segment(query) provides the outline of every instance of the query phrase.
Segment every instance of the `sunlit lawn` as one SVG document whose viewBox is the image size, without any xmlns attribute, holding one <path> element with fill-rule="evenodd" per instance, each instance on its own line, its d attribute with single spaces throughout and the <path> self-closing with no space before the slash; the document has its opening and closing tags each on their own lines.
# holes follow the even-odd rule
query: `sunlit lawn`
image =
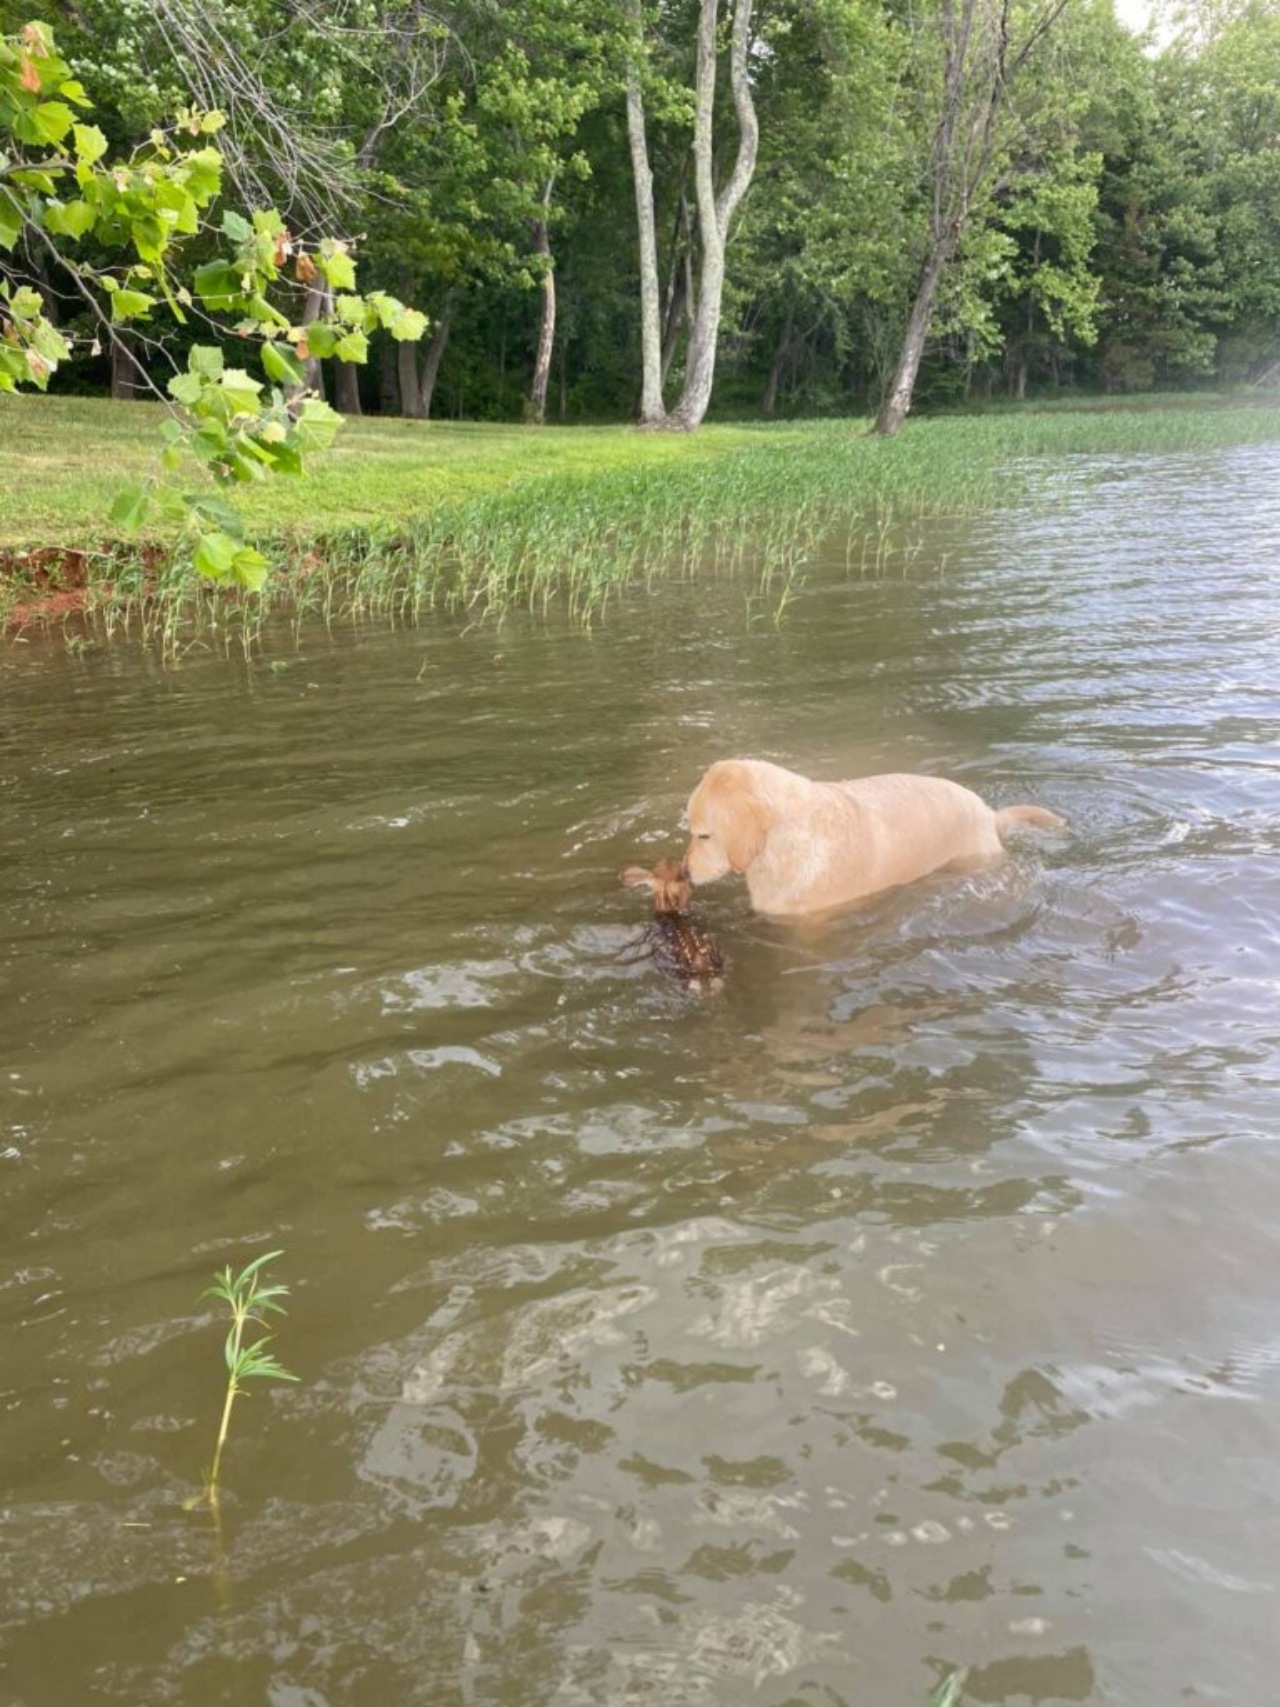
<svg viewBox="0 0 1280 1707">
<path fill-rule="evenodd" d="M 776 442 L 788 429 L 710 425 L 694 436 L 641 433 L 629 427 L 555 428 L 422 422 L 375 418 L 347 422 L 333 451 L 314 457 L 306 477 L 239 489 L 234 495 L 255 527 L 320 529 L 334 522 L 393 523 L 431 509 L 443 500 L 473 497 L 551 473 L 583 473 L 706 459 L 759 441 L 763 433 Z M 153 467 L 162 409 L 155 404 L 24 396 L 0 398 L 0 546 L 93 545 L 113 532 L 107 518 L 112 496 L 122 483 L 144 476 Z"/>
<path fill-rule="evenodd" d="M 343 527 L 465 536 L 474 550 L 489 529 L 538 533 L 547 549 L 566 547 L 586 532 L 595 547 L 614 525 L 675 524 L 681 514 L 723 522 L 733 513 L 775 515 L 802 500 L 851 515 L 892 509 L 896 515 L 992 507 L 1016 499 L 1025 470 L 1074 455 L 1134 456 L 1280 439 L 1280 399 L 1161 398 L 1109 407 L 1101 398 L 1048 407 L 1029 405 L 913 419 L 892 442 L 868 437 L 865 420 L 705 426 L 694 434 L 643 433 L 627 426 L 548 428 L 370 419 L 347 422 L 333 451 L 313 456 L 306 478 L 272 480 L 233 492 L 256 536 L 326 534 Z M 110 542 L 109 506 L 115 490 L 153 468 L 161 413 L 159 405 L 26 396 L 0 398 L 0 548 L 95 547 Z"/>
</svg>

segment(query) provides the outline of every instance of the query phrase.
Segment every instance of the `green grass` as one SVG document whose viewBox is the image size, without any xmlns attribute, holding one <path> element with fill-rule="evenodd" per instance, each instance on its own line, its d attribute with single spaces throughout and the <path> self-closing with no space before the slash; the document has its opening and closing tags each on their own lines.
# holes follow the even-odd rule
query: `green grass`
<svg viewBox="0 0 1280 1707">
<path fill-rule="evenodd" d="M 376 418 L 347 422 L 333 450 L 314 459 L 306 477 L 238 491 L 233 495 L 253 523 L 263 527 L 318 532 L 335 524 L 386 525 L 426 512 L 448 499 L 470 498 L 550 473 L 581 474 L 623 468 L 654 468 L 689 459 L 713 457 L 756 442 L 770 429 L 713 426 L 694 436 L 640 434 L 626 427 L 537 430 L 516 426 L 416 422 Z M 97 398 L 0 397 L 0 547 L 95 546 L 112 532 L 106 518 L 115 490 L 152 470 L 163 408 L 151 403 L 114 404 Z"/>
<path fill-rule="evenodd" d="M 147 406 L 26 397 L 0 406 L 0 554 L 10 566 L 9 604 L 17 602 L 24 552 L 52 546 L 87 549 L 88 605 L 109 627 L 136 619 L 172 643 L 189 620 L 214 614 L 222 632 L 248 632 L 274 604 L 298 614 L 378 614 L 412 619 L 441 606 L 486 610 L 562 598 L 583 617 L 597 614 L 620 583 L 676 566 L 751 564 L 779 609 L 814 542 L 837 527 L 861 535 L 859 563 L 879 567 L 895 528 L 918 517 L 995 508 L 1022 496 L 1032 470 L 1082 454 L 1120 458 L 1280 439 L 1280 404 L 1177 403 L 1138 410 L 1041 407 L 914 420 L 891 442 L 867 436 L 865 422 L 706 427 L 691 436 L 640 433 L 628 428 L 552 429 L 379 421 L 349 422 L 334 452 L 314 458 L 308 477 L 239 491 L 258 543 L 277 566 L 262 601 L 197 591 L 181 548 L 113 546 L 103 519 L 114 487 L 149 466 L 158 414 Z"/>
</svg>

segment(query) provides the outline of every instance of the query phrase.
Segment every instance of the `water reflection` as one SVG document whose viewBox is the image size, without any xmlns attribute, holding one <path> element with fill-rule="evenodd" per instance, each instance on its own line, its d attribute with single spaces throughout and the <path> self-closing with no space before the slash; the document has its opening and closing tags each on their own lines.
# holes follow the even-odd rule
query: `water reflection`
<svg viewBox="0 0 1280 1707">
<path fill-rule="evenodd" d="M 74 658 L 37 645 L 3 659 L 5 1042 L 0 1316 L 10 1340 L 0 1431 L 10 1490 L 0 1581 L 0 1693 L 33 1707 L 83 1700 L 323 1707 L 349 1703 L 823 1702 L 903 1707 L 963 1663 L 973 1701 L 1265 1700 L 1276 1657 L 1267 1609 L 1275 1574 L 1278 1188 L 1269 1161 L 1277 1083 L 1273 661 L 1280 526 L 1275 448 L 1071 469 L 1044 511 L 938 529 L 900 580 L 849 579 L 841 547 L 777 631 L 752 620 L 729 580 L 635 597 L 595 636 L 513 620 L 500 631 L 314 635 L 261 673 L 211 656 L 166 677 L 118 650 Z M 670 851 L 688 788 L 710 758 L 749 751 L 818 775 L 913 766 L 952 773 L 996 802 L 1035 797 L 1071 820 L 1069 843 L 1022 847 L 1000 871 L 923 885 L 813 930 L 756 920 L 729 885 L 697 897 L 732 965 L 723 989 L 706 1001 L 620 954 L 636 926 L 617 868 Z M 214 1267 L 279 1244 L 295 1290 L 280 1349 L 304 1382 L 253 1398 L 231 1448 L 223 1537 L 179 1509 L 206 1459 L 219 1393 L 219 1328 L 194 1298 Z"/>
</svg>

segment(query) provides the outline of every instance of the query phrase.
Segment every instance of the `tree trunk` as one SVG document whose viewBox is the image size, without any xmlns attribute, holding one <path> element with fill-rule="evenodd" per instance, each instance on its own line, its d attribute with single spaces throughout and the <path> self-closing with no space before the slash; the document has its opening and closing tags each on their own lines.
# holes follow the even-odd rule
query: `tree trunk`
<svg viewBox="0 0 1280 1707">
<path fill-rule="evenodd" d="M 660 305 L 652 172 L 649 161 L 639 63 L 641 21 L 640 0 L 629 0 L 628 10 L 637 39 L 627 62 L 626 79 L 627 126 L 634 182 L 638 231 L 641 311 L 642 381 L 639 420 L 642 426 L 662 425 L 666 417 L 662 394 Z"/>
<path fill-rule="evenodd" d="M 321 319 L 329 307 L 330 293 L 323 279 L 318 276 L 308 283 L 304 304 L 301 323 L 305 326 Z M 323 399 L 325 395 L 325 389 L 322 364 L 319 358 L 308 356 L 304 363 L 305 389 Z"/>
<path fill-rule="evenodd" d="M 132 340 L 129 333 L 118 328 L 113 328 L 110 335 L 109 347 L 110 365 L 110 395 L 113 400 L 133 400 L 143 388 L 139 365 L 132 351 Z"/>
<path fill-rule="evenodd" d="M 1066 8 L 1070 0 L 1046 0 L 1041 10 L 1030 22 L 1020 46 L 1010 40 L 1011 0 L 945 0 L 941 14 L 943 58 L 942 82 L 930 156 L 931 196 L 930 245 L 893 379 L 876 421 L 875 432 L 890 436 L 899 430 L 908 413 L 930 326 L 940 276 L 958 248 L 964 229 L 989 184 L 1000 138 L 998 121 L 1006 104 L 1009 88 L 1035 47 Z"/>
<path fill-rule="evenodd" d="M 381 416 L 392 417 L 399 413 L 400 404 L 397 365 L 394 352 L 398 352 L 400 345 L 384 332 L 379 339 L 379 391 L 378 408 Z"/>
<path fill-rule="evenodd" d="M 689 273 L 691 269 L 691 257 L 686 253 L 679 275 L 673 279 L 673 288 L 668 299 L 667 317 L 661 356 L 661 383 L 665 388 L 678 346 L 682 326 L 686 316 L 689 299 Z"/>
<path fill-rule="evenodd" d="M 556 310 L 556 289 L 546 213 L 534 225 L 534 248 L 544 264 L 541 282 L 542 308 L 539 336 L 528 406 L 528 419 L 536 425 L 545 424 L 547 391 L 554 345 Z M 544 190 L 544 207 L 549 206 L 555 180 L 549 177 Z"/>
<path fill-rule="evenodd" d="M 663 317 L 663 337 L 661 363 L 661 385 L 665 392 L 678 347 L 682 328 L 689 314 L 695 294 L 692 246 L 692 223 L 686 188 L 686 167 L 682 164 L 677 203 L 677 210 L 672 239 L 672 254 Z"/>
<path fill-rule="evenodd" d="M 429 417 L 440 366 L 449 338 L 452 314 L 452 307 L 447 304 L 436 322 L 426 352 L 422 371 L 420 395 L 423 418 Z"/>
<path fill-rule="evenodd" d="M 892 436 L 900 429 L 910 408 L 915 384 L 929 331 L 938 283 L 951 247 L 944 242 L 933 245 L 922 274 L 893 379 L 875 424 L 877 434 Z"/>
<path fill-rule="evenodd" d="M 424 405 L 418 367 L 417 343 L 411 340 L 399 342 L 396 346 L 396 358 L 400 400 L 400 411 L 403 416 L 415 419 L 426 419 L 427 410 Z"/>
<path fill-rule="evenodd" d="M 678 345 L 681 328 L 694 295 L 691 244 L 691 219 L 686 184 L 688 159 L 681 166 L 671 244 L 671 257 L 662 312 L 662 327 L 661 386 L 665 392 Z"/>
<path fill-rule="evenodd" d="M 730 80 L 739 129 L 738 153 L 729 180 L 717 197 L 714 187 L 713 130 L 716 60 L 717 0 L 700 0 L 694 141 L 695 185 L 701 257 L 701 267 L 686 359 L 684 382 L 679 402 L 668 418 L 669 427 L 691 431 L 703 421 L 709 404 L 714 377 L 725 270 L 726 241 L 732 220 L 753 176 L 758 144 L 758 124 L 749 86 L 748 57 L 753 0 L 735 0 L 730 55 Z"/>
<path fill-rule="evenodd" d="M 335 387 L 335 408 L 345 416 L 360 416 L 362 412 L 359 391 L 359 365 L 335 359 L 334 367 Z"/>
<path fill-rule="evenodd" d="M 535 425 L 545 424 L 547 392 L 554 344 L 556 309 L 556 292 L 554 272 L 549 266 L 542 280 L 542 311 L 539 338 L 529 402 L 529 418 Z"/>
</svg>

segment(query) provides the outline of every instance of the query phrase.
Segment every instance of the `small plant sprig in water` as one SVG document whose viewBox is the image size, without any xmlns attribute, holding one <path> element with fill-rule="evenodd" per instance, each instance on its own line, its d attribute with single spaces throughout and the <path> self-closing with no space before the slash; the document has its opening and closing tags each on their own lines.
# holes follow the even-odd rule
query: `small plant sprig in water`
<svg viewBox="0 0 1280 1707">
<path fill-rule="evenodd" d="M 938 1688 L 930 1697 L 928 1707 L 960 1707 L 964 1685 L 968 1671 L 962 1669 L 954 1672 L 944 1679 Z"/>
<path fill-rule="evenodd" d="M 202 1492 L 187 1502 L 188 1510 L 204 1504 L 215 1510 L 218 1506 L 220 1469 L 235 1400 L 249 1379 L 261 1378 L 294 1381 L 299 1378 L 284 1368 L 268 1349 L 272 1336 L 268 1333 L 247 1346 L 243 1340 L 249 1323 L 263 1326 L 269 1314 L 284 1313 L 284 1306 L 279 1300 L 288 1295 L 289 1288 L 281 1283 L 267 1284 L 264 1279 L 265 1266 L 284 1253 L 275 1250 L 258 1257 L 235 1276 L 228 1265 L 201 1297 L 225 1301 L 232 1318 L 224 1349 L 228 1380 L 215 1451 Z"/>
</svg>

